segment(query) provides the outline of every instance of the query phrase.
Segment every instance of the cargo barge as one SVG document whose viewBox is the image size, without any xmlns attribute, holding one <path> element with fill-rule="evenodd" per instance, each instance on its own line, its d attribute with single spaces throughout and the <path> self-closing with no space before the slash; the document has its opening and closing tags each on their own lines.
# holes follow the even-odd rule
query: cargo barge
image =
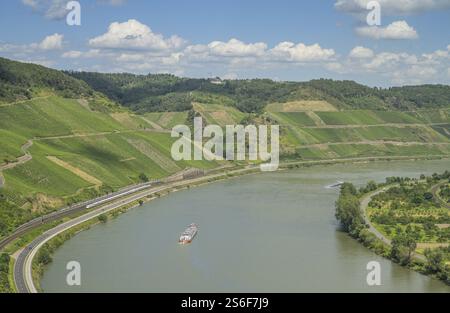
<svg viewBox="0 0 450 313">
<path fill-rule="evenodd" d="M 192 224 L 188 226 L 188 227 L 181 235 L 179 239 L 179 244 L 183 244 L 182 245 L 191 243 L 198 231 L 198 225 L 194 224 Z"/>
</svg>

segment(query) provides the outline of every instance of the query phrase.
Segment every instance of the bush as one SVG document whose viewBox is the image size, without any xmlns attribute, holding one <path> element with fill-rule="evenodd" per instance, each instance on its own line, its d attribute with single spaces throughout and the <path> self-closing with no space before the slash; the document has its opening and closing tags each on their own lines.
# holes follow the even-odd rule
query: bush
<svg viewBox="0 0 450 313">
<path fill-rule="evenodd" d="M 103 215 L 98 216 L 98 220 L 102 223 L 106 223 L 108 219 L 106 215 L 105 214 L 101 214 Z"/>
<path fill-rule="evenodd" d="M 149 179 L 146 174 L 142 173 L 139 175 L 139 179 L 143 182 L 148 182 L 149 180 Z"/>
<path fill-rule="evenodd" d="M 37 260 L 39 264 L 46 265 L 50 264 L 52 261 L 51 253 L 50 253 L 48 245 L 46 244 L 40 249 L 38 255 Z"/>
</svg>

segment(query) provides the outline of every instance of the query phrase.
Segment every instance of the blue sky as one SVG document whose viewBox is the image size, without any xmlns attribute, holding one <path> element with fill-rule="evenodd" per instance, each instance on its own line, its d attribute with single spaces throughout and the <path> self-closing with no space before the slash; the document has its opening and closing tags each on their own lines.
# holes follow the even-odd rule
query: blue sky
<svg viewBox="0 0 450 313">
<path fill-rule="evenodd" d="M 450 0 L 379 0 L 381 25 L 369 26 L 366 21 L 368 0 L 277 0 L 229 0 L 225 1 L 187 0 L 81 0 L 81 26 L 69 26 L 66 22 L 66 0 L 9 0 L 0 3 L 0 56 L 62 69 L 115 72 L 154 73 L 167 72 L 182 76 L 199 77 L 218 76 L 229 79 L 254 77 L 301 81 L 317 78 L 350 79 L 373 86 L 385 86 L 430 83 L 450 84 Z"/>
</svg>

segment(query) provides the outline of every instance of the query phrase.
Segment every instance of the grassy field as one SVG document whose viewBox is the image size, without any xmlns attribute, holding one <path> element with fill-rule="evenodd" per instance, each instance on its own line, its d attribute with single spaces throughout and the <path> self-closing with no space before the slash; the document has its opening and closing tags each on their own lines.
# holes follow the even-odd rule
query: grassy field
<svg viewBox="0 0 450 313">
<path fill-rule="evenodd" d="M 373 157 L 406 156 L 416 157 L 419 156 L 436 155 L 434 156 L 450 155 L 450 145 L 417 145 L 399 146 L 391 144 L 341 144 L 337 145 L 319 145 L 312 147 L 299 148 L 295 150 L 299 158 L 306 160 L 329 159 L 350 158 Z"/>
<path fill-rule="evenodd" d="M 209 104 L 195 102 L 194 105 L 194 110 L 199 113 L 205 119 L 207 124 L 213 124 L 218 125 L 223 127 L 227 125 L 235 125 L 240 123 L 247 115 L 232 107 L 218 104 L 207 103 Z"/>
<path fill-rule="evenodd" d="M 294 101 L 283 103 L 272 103 L 266 106 L 266 111 L 271 112 L 300 112 L 309 111 L 320 112 L 337 111 L 336 107 L 329 103 L 325 101 L 309 101 L 303 100 L 305 101 Z"/>
<path fill-rule="evenodd" d="M 271 104 L 267 113 L 271 120 L 281 125 L 282 132 L 282 150 L 290 157 L 294 155 L 303 159 L 327 159 L 357 157 L 384 156 L 420 156 L 429 154 L 438 155 L 448 155 L 450 140 L 450 121 L 448 109 L 409 112 L 391 111 L 358 110 L 340 111 L 326 111 L 324 106 L 321 111 L 289 112 L 283 104 Z"/>
<path fill-rule="evenodd" d="M 270 116 L 277 121 L 281 122 L 285 125 L 287 125 L 293 127 L 314 126 L 317 124 L 315 122 L 307 113 L 303 112 L 295 112 L 291 113 L 281 112 L 272 112 L 268 114 Z"/>
<path fill-rule="evenodd" d="M 94 111 L 84 102 L 52 96 L 46 98 L 0 107 L 0 164 L 13 161 L 24 153 L 21 148 L 30 138 L 34 144 L 27 150 L 33 158 L 25 163 L 2 172 L 6 184 L 0 190 L 1 201 L 5 201 L 14 206 L 23 218 L 30 217 L 38 213 L 48 212 L 65 204 L 94 197 L 107 191 L 117 190 L 122 187 L 141 182 L 140 175 L 144 174 L 151 179 L 157 179 L 169 176 L 188 167 L 209 169 L 218 166 L 217 162 L 197 161 L 173 161 L 171 155 L 171 147 L 175 139 L 170 137 L 170 133 L 151 131 L 153 125 L 141 116 L 125 112 L 110 111 L 104 108 L 100 111 Z M 164 127 L 186 122 L 187 113 L 161 113 L 159 117 L 148 115 Z M 22 219 L 9 216 L 4 220 Z"/>
</svg>

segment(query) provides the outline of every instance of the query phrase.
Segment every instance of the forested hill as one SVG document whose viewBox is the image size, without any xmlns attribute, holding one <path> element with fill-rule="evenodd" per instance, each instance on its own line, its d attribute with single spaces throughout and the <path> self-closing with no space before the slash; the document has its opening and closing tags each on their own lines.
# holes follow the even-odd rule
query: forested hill
<svg viewBox="0 0 450 313">
<path fill-rule="evenodd" d="M 205 79 L 180 78 L 172 75 L 161 74 L 153 75 L 113 74 L 106 74 L 86 72 L 67 72 L 72 76 L 88 83 L 92 88 L 105 94 L 116 101 L 137 111 L 184 111 L 191 107 L 191 102 L 196 102 L 198 97 L 209 98 L 219 99 L 220 104 L 230 104 L 244 112 L 255 112 L 262 111 L 267 104 L 274 102 L 283 102 L 301 100 L 325 100 L 340 109 L 411 110 L 419 109 L 448 107 L 450 103 L 450 86 L 438 85 L 409 86 L 384 89 L 367 87 L 352 81 L 314 80 L 307 82 L 277 82 L 266 79 L 216 81 Z"/>
<path fill-rule="evenodd" d="M 41 95 L 46 92 L 51 92 L 69 98 L 79 98 L 85 96 L 93 95 L 93 90 L 84 82 L 76 79 L 60 71 L 33 64 L 23 63 L 6 59 L 0 57 L 0 102 L 12 102 L 26 100 Z"/>
<path fill-rule="evenodd" d="M 243 112 L 262 112 L 267 104 L 304 100 L 323 100 L 342 110 L 361 109 L 384 110 L 409 110 L 450 107 L 450 85 L 434 85 L 412 86 L 384 89 L 367 87 L 352 81 L 336 81 L 323 79 L 306 82 L 277 82 L 266 79 L 240 80 L 221 80 L 182 78 L 167 74 L 143 75 L 125 74 L 107 74 L 87 72 L 63 72 L 38 65 L 18 62 L 0 58 L 0 102 L 15 102 L 52 93 L 68 98 L 91 97 L 96 91 L 104 94 L 112 100 L 141 113 L 148 112 L 162 112 L 185 111 L 192 109 L 192 102 L 211 103 L 235 107 Z"/>
</svg>

